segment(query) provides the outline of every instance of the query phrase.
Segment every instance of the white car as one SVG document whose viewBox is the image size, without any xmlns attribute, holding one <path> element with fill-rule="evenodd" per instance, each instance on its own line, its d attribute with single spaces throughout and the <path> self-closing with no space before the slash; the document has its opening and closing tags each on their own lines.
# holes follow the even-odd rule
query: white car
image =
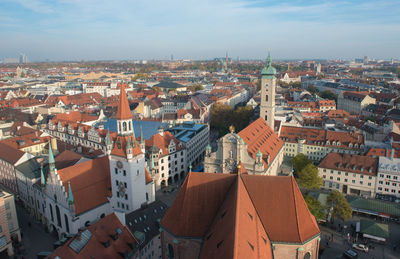
<svg viewBox="0 0 400 259">
<path fill-rule="evenodd" d="M 352 248 L 353 246 L 353 248 L 361 251 L 368 252 L 368 247 L 366 245 L 362 244 L 353 244 Z"/>
</svg>

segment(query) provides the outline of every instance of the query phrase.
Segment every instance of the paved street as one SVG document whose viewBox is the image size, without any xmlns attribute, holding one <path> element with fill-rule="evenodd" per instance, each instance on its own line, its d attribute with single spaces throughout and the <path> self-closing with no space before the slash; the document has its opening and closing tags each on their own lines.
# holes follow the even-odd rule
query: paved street
<svg viewBox="0 0 400 259">
<path fill-rule="evenodd" d="M 33 220 L 25 209 L 20 206 L 21 205 L 16 204 L 16 207 L 18 215 L 19 224 L 21 229 L 22 235 L 22 253 L 18 255 L 20 259 L 22 254 L 26 259 L 34 259 L 39 252 L 46 251 L 53 251 L 53 243 L 58 240 L 50 234 L 45 232 L 43 225 Z M 28 225 L 28 222 L 31 222 L 31 226 Z"/>
<path fill-rule="evenodd" d="M 322 259 L 341 258 L 344 251 L 351 249 L 351 243 L 348 242 L 346 236 L 346 231 L 338 232 L 338 224 L 342 224 L 340 225 L 343 226 L 343 222 L 337 221 L 334 226 L 320 226 L 321 232 L 321 246 L 325 248 L 324 252 L 320 255 Z M 374 248 L 367 253 L 360 251 L 354 250 L 359 254 L 359 258 L 392 259 L 400 258 L 400 249 L 394 250 L 393 247 L 395 244 L 399 244 L 400 240 L 400 225 L 393 222 L 389 222 L 390 236 L 389 240 L 387 241 L 385 245 L 374 243 L 370 243 Z M 355 215 L 351 220 L 345 223 L 348 227 L 350 224 L 354 224 L 361 218 Z M 332 234 L 333 236 L 333 242 L 332 239 Z"/>
</svg>

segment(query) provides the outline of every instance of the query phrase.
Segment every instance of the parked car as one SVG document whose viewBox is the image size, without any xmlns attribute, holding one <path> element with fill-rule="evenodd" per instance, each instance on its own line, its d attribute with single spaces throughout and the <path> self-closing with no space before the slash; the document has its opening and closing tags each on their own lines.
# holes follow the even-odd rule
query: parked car
<svg viewBox="0 0 400 259">
<path fill-rule="evenodd" d="M 356 258 L 358 257 L 358 253 L 352 250 L 348 250 L 344 252 L 343 255 L 344 258 L 348 258 L 353 259 L 351 258 Z"/>
<path fill-rule="evenodd" d="M 366 245 L 362 244 L 353 244 L 352 248 L 353 246 L 353 248 L 364 252 L 368 252 L 368 247 Z"/>
</svg>

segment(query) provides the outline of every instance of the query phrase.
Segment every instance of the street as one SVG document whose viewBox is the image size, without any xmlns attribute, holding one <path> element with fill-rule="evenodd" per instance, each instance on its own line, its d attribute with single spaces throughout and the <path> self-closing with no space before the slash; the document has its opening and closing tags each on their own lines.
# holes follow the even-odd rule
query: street
<svg viewBox="0 0 400 259">
<path fill-rule="evenodd" d="M 352 243 L 347 241 L 346 234 L 347 231 L 338 232 L 339 224 L 343 227 L 344 224 L 350 227 L 350 224 L 354 224 L 361 219 L 372 219 L 357 216 L 353 216 L 353 218 L 347 222 L 344 223 L 338 220 L 337 220 L 333 226 L 329 224 L 326 226 L 319 225 L 321 232 L 321 247 L 325 248 L 323 252 L 319 255 L 321 259 L 341 258 L 344 251 L 351 249 L 358 253 L 358 258 L 393 259 L 400 258 L 400 249 L 395 250 L 393 247 L 394 245 L 399 243 L 400 239 L 400 227 L 397 223 L 391 222 L 384 222 L 389 224 L 390 235 L 389 240 L 387 240 L 386 244 L 370 243 L 374 248 L 369 250 L 368 253 L 352 249 Z"/>
<path fill-rule="evenodd" d="M 20 249 L 15 249 L 15 255 L 18 258 L 22 258 L 22 256 L 28 259 L 35 259 L 38 253 L 44 251 L 53 251 L 53 243 L 58 240 L 49 233 L 46 233 L 43 225 L 33 219 L 25 209 L 20 205 L 16 203 L 16 207 L 18 216 L 19 225 L 21 229 L 22 243 Z M 29 222 L 31 223 L 29 227 Z"/>
</svg>

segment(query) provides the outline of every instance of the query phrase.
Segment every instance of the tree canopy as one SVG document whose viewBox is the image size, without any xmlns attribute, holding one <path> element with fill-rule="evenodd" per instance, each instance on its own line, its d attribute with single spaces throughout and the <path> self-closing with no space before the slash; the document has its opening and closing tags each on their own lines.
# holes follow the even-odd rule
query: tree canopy
<svg viewBox="0 0 400 259">
<path fill-rule="evenodd" d="M 320 202 L 316 199 L 308 195 L 307 194 L 304 198 L 309 210 L 310 210 L 311 214 L 312 214 L 315 216 L 316 220 L 324 220 L 326 217 L 325 209 L 324 208 Z"/>
<path fill-rule="evenodd" d="M 222 136 L 229 132 L 229 128 L 232 124 L 234 126 L 237 132 L 248 126 L 248 125 L 253 114 L 253 108 L 250 106 L 238 107 L 235 109 L 227 105 L 219 103 L 215 103 L 211 111 L 211 119 L 210 126 L 214 129 L 218 130 L 220 136 Z"/>
<path fill-rule="evenodd" d="M 291 160 L 293 167 L 293 168 L 296 173 L 299 173 L 304 167 L 312 162 L 307 156 L 301 153 L 297 155 Z"/>
<path fill-rule="evenodd" d="M 323 180 L 318 174 L 318 170 L 314 164 L 310 163 L 301 169 L 301 171 L 297 173 L 297 182 L 300 186 L 301 187 L 307 189 L 318 189 L 322 186 L 323 182 Z"/>
<path fill-rule="evenodd" d="M 327 199 L 327 203 L 328 209 L 331 209 L 331 215 L 332 219 L 339 218 L 345 221 L 349 220 L 352 216 L 352 209 L 343 194 L 336 190 L 334 190 L 334 191 L 330 193 Z"/>
<path fill-rule="evenodd" d="M 328 90 L 324 90 L 326 91 L 322 91 L 320 94 L 320 97 L 325 99 L 334 100 L 335 100 L 336 103 L 337 101 L 338 95 Z"/>
</svg>

